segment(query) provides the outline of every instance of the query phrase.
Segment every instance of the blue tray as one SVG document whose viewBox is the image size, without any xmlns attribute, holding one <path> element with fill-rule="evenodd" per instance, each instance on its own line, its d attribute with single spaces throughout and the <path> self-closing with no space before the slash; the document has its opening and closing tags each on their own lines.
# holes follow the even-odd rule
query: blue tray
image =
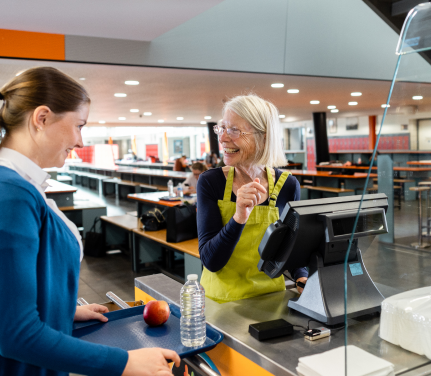
<svg viewBox="0 0 431 376">
<path fill-rule="evenodd" d="M 180 335 L 180 321 L 181 313 L 177 306 L 169 304 L 171 314 L 167 322 L 161 326 L 155 327 L 148 326 L 143 319 L 143 314 L 144 306 L 141 306 L 110 312 L 104 315 L 110 319 L 106 324 L 95 320 L 75 323 L 72 335 L 77 338 L 94 343 L 117 347 L 127 350 L 133 350 L 141 348 L 158 347 L 169 349 L 176 351 L 181 358 L 184 358 L 211 350 L 219 343 L 223 340 L 223 334 L 207 325 L 206 330 L 206 341 L 202 346 L 196 347 L 186 347 L 181 344 Z"/>
</svg>

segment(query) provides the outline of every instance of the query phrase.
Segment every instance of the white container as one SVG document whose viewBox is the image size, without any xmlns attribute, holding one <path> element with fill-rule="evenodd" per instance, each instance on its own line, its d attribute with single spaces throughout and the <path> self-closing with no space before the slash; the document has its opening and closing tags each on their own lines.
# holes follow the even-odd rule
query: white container
<svg viewBox="0 0 431 376">
<path fill-rule="evenodd" d="M 167 186 L 168 188 L 168 193 L 169 197 L 175 197 L 173 185 L 173 181 L 170 179 L 168 182 Z"/>
<path fill-rule="evenodd" d="M 181 316 L 180 323 L 181 341 L 184 346 L 189 347 L 194 347 L 203 345 L 206 339 L 205 303 L 205 291 L 198 281 L 198 276 L 195 274 L 191 274 L 187 276 L 187 281 L 181 290 L 180 297 L 180 302 Z"/>
</svg>

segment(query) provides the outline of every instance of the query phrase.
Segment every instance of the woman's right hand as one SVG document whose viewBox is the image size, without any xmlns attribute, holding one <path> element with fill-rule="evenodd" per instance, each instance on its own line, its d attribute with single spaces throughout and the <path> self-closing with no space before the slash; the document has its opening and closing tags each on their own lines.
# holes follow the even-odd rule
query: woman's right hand
<svg viewBox="0 0 431 376">
<path fill-rule="evenodd" d="M 122 376 L 150 376 L 154 375 L 159 376 L 165 376 L 172 375 L 172 372 L 169 367 L 166 359 L 172 360 L 178 368 L 180 364 L 180 359 L 178 355 L 175 351 L 159 348 L 146 348 L 143 349 L 128 351 L 129 356 L 128 361 L 124 370 Z"/>
<path fill-rule="evenodd" d="M 244 185 L 237 190 L 236 211 L 233 217 L 236 222 L 241 224 L 245 224 L 249 218 L 250 214 L 254 207 L 262 202 L 263 195 L 267 192 L 265 188 L 260 184 L 259 178 L 257 178 L 252 182 Z"/>
</svg>

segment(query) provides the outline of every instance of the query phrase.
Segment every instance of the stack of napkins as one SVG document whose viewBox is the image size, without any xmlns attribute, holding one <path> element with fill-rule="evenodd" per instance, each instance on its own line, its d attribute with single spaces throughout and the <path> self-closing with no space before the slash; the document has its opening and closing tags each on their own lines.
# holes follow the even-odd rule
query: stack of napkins
<svg viewBox="0 0 431 376">
<path fill-rule="evenodd" d="M 345 376 L 345 347 L 343 346 L 320 354 L 299 358 L 297 371 L 300 376 Z M 394 368 L 393 364 L 369 353 L 353 345 L 347 346 L 347 376 L 394 376 Z"/>
<path fill-rule="evenodd" d="M 413 290 L 389 297 L 382 302 L 382 306 L 380 322 L 380 337 L 385 340 L 408 350 L 427 357 L 431 360 L 431 287 L 425 287 Z"/>
</svg>

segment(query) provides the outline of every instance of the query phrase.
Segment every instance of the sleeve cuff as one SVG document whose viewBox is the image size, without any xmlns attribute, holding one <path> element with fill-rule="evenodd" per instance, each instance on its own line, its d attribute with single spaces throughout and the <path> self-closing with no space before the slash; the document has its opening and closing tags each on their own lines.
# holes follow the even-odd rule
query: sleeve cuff
<svg viewBox="0 0 431 376">
<path fill-rule="evenodd" d="M 308 278 L 308 272 L 306 268 L 297 268 L 299 269 L 294 269 L 291 274 L 292 274 L 293 278 L 295 281 L 299 278 L 305 277 Z"/>
<path fill-rule="evenodd" d="M 121 376 L 125 368 L 128 361 L 128 352 L 124 350 L 118 348 L 112 347 L 108 347 L 108 352 L 106 360 L 104 365 L 105 375 Z"/>
</svg>

